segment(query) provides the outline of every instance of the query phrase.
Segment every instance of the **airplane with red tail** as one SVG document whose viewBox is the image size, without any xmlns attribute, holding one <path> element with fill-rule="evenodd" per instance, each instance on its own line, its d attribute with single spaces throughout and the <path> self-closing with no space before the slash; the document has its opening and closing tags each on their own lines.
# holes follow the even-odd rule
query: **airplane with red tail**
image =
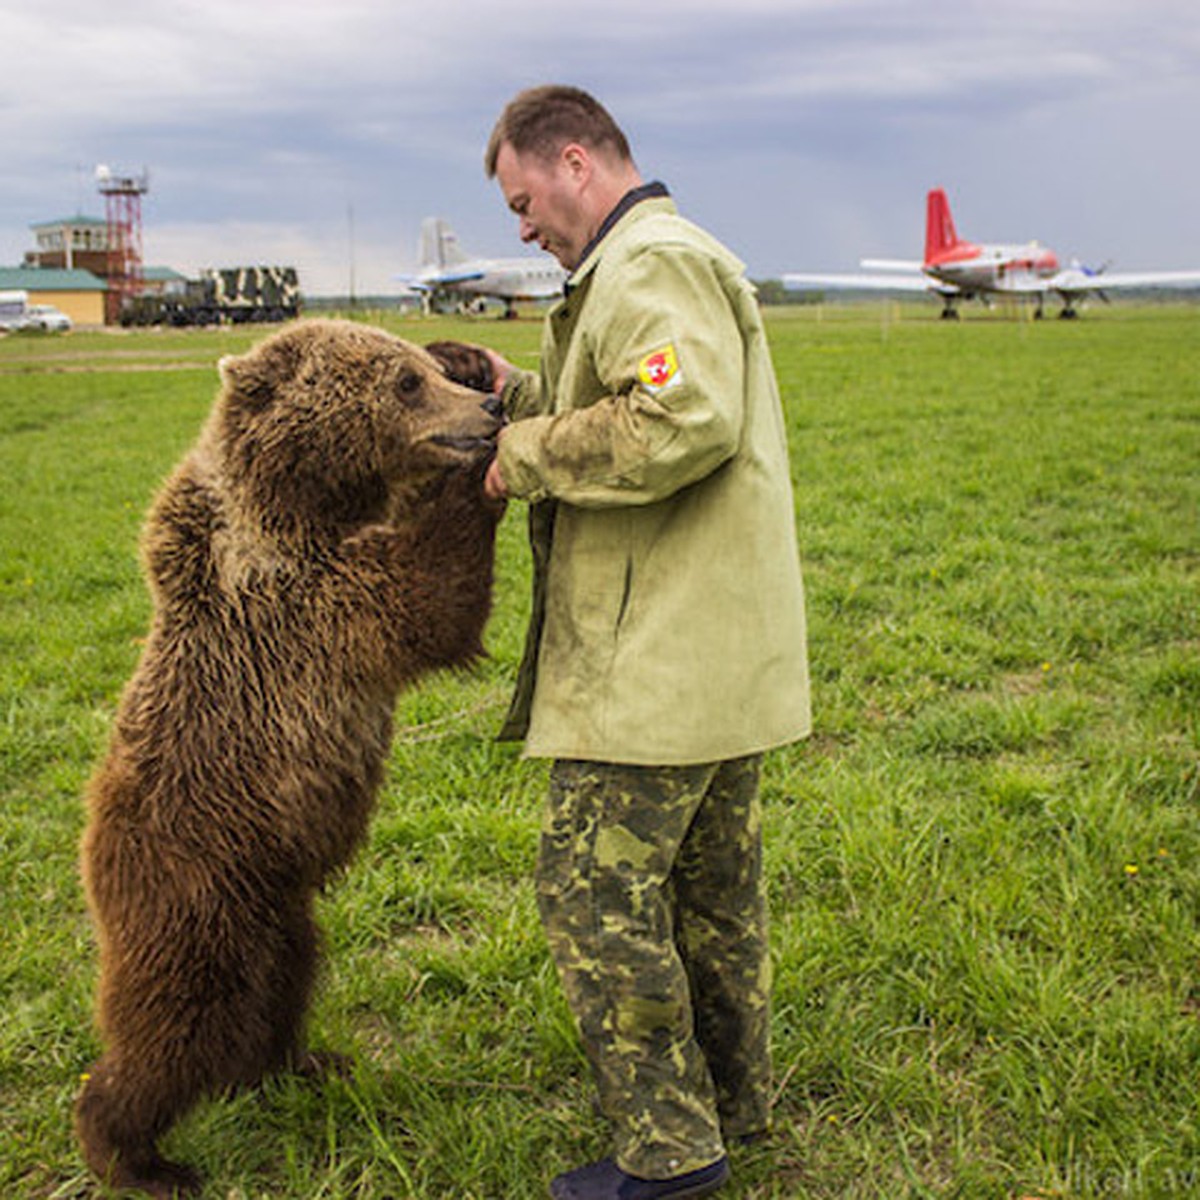
<svg viewBox="0 0 1200 1200">
<path fill-rule="evenodd" d="M 1109 272 L 1106 268 L 1088 269 L 1076 263 L 1063 267 L 1054 251 L 1034 241 L 1022 244 L 989 244 L 969 242 L 958 236 L 945 191 L 937 187 L 927 194 L 925 252 L 923 260 L 864 259 L 861 274 L 788 273 L 782 276 L 785 287 L 798 291 L 828 288 L 883 291 L 919 291 L 941 295 L 943 303 L 942 318 L 957 318 L 959 301 L 978 298 L 986 302 L 996 295 L 1029 298 L 1035 302 L 1035 317 L 1042 318 L 1046 296 L 1055 293 L 1062 302 L 1060 317 L 1071 318 L 1078 316 L 1077 304 L 1093 293 L 1106 300 L 1108 292 L 1128 288 L 1200 287 L 1200 270 L 1143 272 Z"/>
</svg>

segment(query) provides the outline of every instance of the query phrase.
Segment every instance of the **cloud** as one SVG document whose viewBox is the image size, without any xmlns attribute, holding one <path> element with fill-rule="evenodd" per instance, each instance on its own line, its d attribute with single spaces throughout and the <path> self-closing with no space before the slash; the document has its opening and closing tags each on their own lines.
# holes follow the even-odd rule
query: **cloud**
<svg viewBox="0 0 1200 1200">
<path fill-rule="evenodd" d="M 357 263 L 351 238 L 352 223 L 348 213 L 344 224 L 328 223 L 224 220 L 219 224 L 172 222 L 152 225 L 146 232 L 144 249 L 147 262 L 167 263 L 192 278 L 202 269 L 227 265 L 280 264 L 305 263 L 302 285 L 307 294 L 349 294 L 352 274 L 362 272 L 365 264 Z M 355 289 L 358 294 L 395 290 L 388 276 L 369 269 L 357 279 Z"/>
<path fill-rule="evenodd" d="M 501 104 L 519 87 L 549 79 L 580 83 L 600 96 L 630 133 L 640 164 L 673 185 L 684 208 L 730 241 L 758 273 L 851 264 L 860 253 L 908 252 L 925 188 L 938 181 L 964 196 L 978 214 L 980 237 L 1005 220 L 1049 238 L 1063 231 L 1118 248 L 1131 266 L 1196 265 L 1200 236 L 1178 197 L 1196 194 L 1200 168 L 1186 148 L 1200 103 L 1200 12 L 1192 1 L 958 0 L 660 0 L 620 0 L 568 12 L 548 0 L 484 4 L 468 0 L 342 0 L 149 2 L 58 0 L 52 8 L 0 0 L 5 69 L 0 75 L 0 120 L 21 134 L 6 145 L 6 187 L 0 195 L 0 261 L 15 262 L 29 245 L 28 224 L 75 209 L 102 212 L 90 172 L 102 160 L 121 170 L 151 169 L 151 191 L 145 202 L 147 252 L 201 265 L 234 253 L 259 261 L 291 252 L 310 292 L 348 278 L 349 210 L 354 208 L 359 277 L 382 287 L 411 266 L 420 219 L 436 211 L 451 218 L 468 247 L 500 255 L 515 249 L 515 229 L 481 170 L 482 147 Z M 1152 214 L 1134 230 L 1125 215 L 1140 205 Z"/>
</svg>

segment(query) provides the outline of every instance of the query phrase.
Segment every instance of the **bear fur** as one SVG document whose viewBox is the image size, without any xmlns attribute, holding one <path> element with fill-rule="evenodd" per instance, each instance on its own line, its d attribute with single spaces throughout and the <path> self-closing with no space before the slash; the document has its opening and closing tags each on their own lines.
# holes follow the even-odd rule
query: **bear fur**
<svg viewBox="0 0 1200 1200">
<path fill-rule="evenodd" d="M 223 384 L 208 423 L 155 501 L 143 535 L 142 557 L 154 604 L 152 626 L 137 670 L 123 693 L 106 757 L 89 783 L 81 871 L 101 950 L 97 1019 L 105 1048 L 76 1102 L 76 1125 L 86 1162 L 107 1183 L 165 1198 L 200 1186 L 195 1171 L 162 1158 L 156 1141 L 198 1100 L 284 1069 L 306 1069 L 303 1028 L 317 957 L 313 896 L 348 860 L 363 838 L 390 742 L 397 689 L 433 669 L 467 663 L 482 652 L 481 635 L 489 610 L 497 508 L 483 498 L 482 481 L 499 422 L 482 395 L 453 383 L 432 354 L 377 329 L 340 321 L 304 321 L 219 364 Z"/>
</svg>

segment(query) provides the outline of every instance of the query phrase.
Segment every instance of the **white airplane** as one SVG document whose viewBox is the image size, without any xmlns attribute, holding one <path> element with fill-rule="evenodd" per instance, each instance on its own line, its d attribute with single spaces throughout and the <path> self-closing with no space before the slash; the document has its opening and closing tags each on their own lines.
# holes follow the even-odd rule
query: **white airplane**
<svg viewBox="0 0 1200 1200">
<path fill-rule="evenodd" d="M 417 274 L 397 277 L 421 294 L 428 310 L 490 297 L 504 300 L 507 317 L 515 316 L 516 301 L 542 299 L 560 296 L 568 273 L 550 256 L 506 258 L 472 258 L 462 249 L 454 232 L 445 218 L 429 217 L 422 222 L 418 251 Z"/>
<path fill-rule="evenodd" d="M 942 318 L 957 318 L 959 300 L 978 298 L 986 302 L 994 295 L 1030 297 L 1036 302 L 1035 317 L 1042 318 L 1046 295 L 1054 292 L 1062 301 L 1061 318 L 1077 317 L 1076 305 L 1092 293 L 1106 300 L 1108 291 L 1130 288 L 1200 286 L 1200 270 L 1144 272 L 1108 272 L 1106 268 L 1090 269 L 1075 263 L 1063 268 L 1054 252 L 1035 241 L 1023 244 L 975 244 L 958 237 L 945 191 L 937 187 L 928 193 L 924 261 L 862 259 L 863 274 L 834 274 L 792 273 L 782 275 L 784 286 L 798 290 L 821 288 L 934 292 L 943 299 Z"/>
</svg>

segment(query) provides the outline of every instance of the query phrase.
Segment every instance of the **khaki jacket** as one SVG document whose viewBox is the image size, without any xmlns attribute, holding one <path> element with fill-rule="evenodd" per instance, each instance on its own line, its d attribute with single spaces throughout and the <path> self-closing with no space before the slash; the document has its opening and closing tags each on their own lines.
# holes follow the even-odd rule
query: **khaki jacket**
<svg viewBox="0 0 1200 1200">
<path fill-rule="evenodd" d="M 534 566 L 534 602 L 521 676 L 501 738 L 525 738 L 526 755 L 656 765 L 709 762 L 755 753 L 804 737 L 811 727 L 803 595 L 783 416 L 760 313 L 741 264 L 711 237 L 679 216 L 671 199 L 643 199 L 628 210 L 575 272 L 566 296 L 546 317 L 539 374 L 513 372 L 503 394 L 511 424 L 501 439 L 498 465 L 511 495 L 529 500 Z"/>
</svg>

